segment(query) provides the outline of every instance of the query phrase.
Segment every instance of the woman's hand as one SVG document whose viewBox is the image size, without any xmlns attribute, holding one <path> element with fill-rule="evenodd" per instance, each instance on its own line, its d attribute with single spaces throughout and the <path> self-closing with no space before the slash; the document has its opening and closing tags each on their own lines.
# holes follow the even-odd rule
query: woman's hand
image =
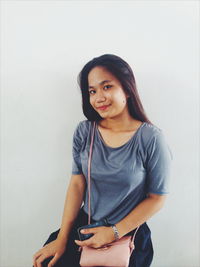
<svg viewBox="0 0 200 267">
<path fill-rule="evenodd" d="M 115 239 L 114 232 L 112 228 L 107 226 L 103 226 L 99 227 L 96 227 L 88 229 L 81 230 L 81 233 L 86 234 L 90 233 L 94 234 L 92 237 L 86 240 L 82 241 L 75 240 L 75 243 L 80 246 L 87 246 L 95 248 L 99 248 L 114 241 Z"/>
<path fill-rule="evenodd" d="M 49 243 L 42 248 L 37 252 L 34 254 L 33 259 L 33 263 L 34 267 L 42 267 L 42 263 L 45 259 L 50 257 L 53 256 L 52 260 L 49 262 L 48 267 L 51 267 L 55 265 L 55 264 L 58 260 L 64 253 L 66 248 L 66 242 L 63 241 L 59 239 L 57 239 Z"/>
</svg>

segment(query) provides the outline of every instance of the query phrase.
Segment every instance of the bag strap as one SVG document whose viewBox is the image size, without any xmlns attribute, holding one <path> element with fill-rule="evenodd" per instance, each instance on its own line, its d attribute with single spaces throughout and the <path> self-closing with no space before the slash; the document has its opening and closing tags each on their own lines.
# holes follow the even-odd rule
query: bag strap
<svg viewBox="0 0 200 267">
<path fill-rule="evenodd" d="M 93 148 L 94 136 L 95 129 L 96 125 L 96 123 L 94 120 L 93 124 L 91 140 L 89 155 L 88 166 L 88 224 L 90 224 L 91 220 L 91 175 L 89 174 L 91 174 L 90 170 L 91 172 L 91 161 Z"/>
<path fill-rule="evenodd" d="M 94 140 L 94 136 L 96 125 L 96 121 L 93 122 L 93 123 L 91 139 L 90 149 L 89 153 L 88 166 L 88 224 L 90 224 L 91 220 L 91 162 L 93 147 Z M 135 237 L 138 230 L 140 226 L 139 225 L 136 229 L 136 230 L 133 235 L 131 241 L 134 242 Z"/>
<path fill-rule="evenodd" d="M 134 244 L 135 237 L 138 230 L 140 226 L 138 226 L 135 231 L 131 239 L 131 242 Z"/>
</svg>

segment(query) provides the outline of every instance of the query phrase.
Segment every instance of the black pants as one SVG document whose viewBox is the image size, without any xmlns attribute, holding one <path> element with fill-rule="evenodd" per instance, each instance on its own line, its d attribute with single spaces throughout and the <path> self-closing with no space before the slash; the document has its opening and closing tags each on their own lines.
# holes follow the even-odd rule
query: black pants
<svg viewBox="0 0 200 267">
<path fill-rule="evenodd" d="M 144 224 L 140 226 L 135 238 L 135 248 L 131 256 L 130 260 L 129 267 L 150 267 L 153 257 L 153 248 L 151 238 L 151 232 L 149 228 L 145 222 Z M 79 240 L 77 232 L 77 228 L 84 225 L 87 225 L 88 215 L 83 211 L 82 207 L 76 219 L 70 234 L 67 244 L 65 253 L 62 256 L 58 261 L 54 267 L 80 267 L 79 263 L 80 257 L 80 252 L 78 252 L 78 247 L 74 241 L 74 239 Z M 48 239 L 43 246 L 47 244 L 56 239 L 60 229 L 59 229 L 51 234 Z M 53 257 L 44 260 L 42 264 L 43 267 L 47 267 L 48 264 Z M 133 234 L 135 229 L 127 234 L 128 235 Z M 91 220 L 91 224 L 95 221 Z"/>
</svg>

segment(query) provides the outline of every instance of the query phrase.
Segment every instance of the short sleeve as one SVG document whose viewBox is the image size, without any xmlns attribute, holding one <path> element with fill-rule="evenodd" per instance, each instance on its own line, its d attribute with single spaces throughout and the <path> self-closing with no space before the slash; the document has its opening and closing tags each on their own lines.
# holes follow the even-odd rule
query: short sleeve
<svg viewBox="0 0 200 267">
<path fill-rule="evenodd" d="M 146 163 L 147 175 L 147 193 L 151 193 L 163 195 L 169 193 L 169 183 L 171 171 L 171 165 L 173 158 L 172 152 L 165 139 L 165 137 L 162 132 L 162 130 L 159 130 L 153 137 L 147 147 L 147 159 Z"/>
<path fill-rule="evenodd" d="M 80 153 L 82 145 L 82 140 L 80 134 L 80 123 L 79 123 L 75 130 L 73 135 L 72 152 L 72 174 L 82 174 L 82 166 L 81 162 Z"/>
</svg>

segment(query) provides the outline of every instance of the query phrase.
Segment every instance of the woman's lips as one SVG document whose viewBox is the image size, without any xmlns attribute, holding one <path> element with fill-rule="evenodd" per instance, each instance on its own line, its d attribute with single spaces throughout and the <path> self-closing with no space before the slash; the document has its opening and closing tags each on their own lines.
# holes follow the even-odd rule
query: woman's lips
<svg viewBox="0 0 200 267">
<path fill-rule="evenodd" d="M 98 108 L 98 109 L 103 110 L 107 109 L 110 105 L 107 105 L 103 106 Z"/>
</svg>

